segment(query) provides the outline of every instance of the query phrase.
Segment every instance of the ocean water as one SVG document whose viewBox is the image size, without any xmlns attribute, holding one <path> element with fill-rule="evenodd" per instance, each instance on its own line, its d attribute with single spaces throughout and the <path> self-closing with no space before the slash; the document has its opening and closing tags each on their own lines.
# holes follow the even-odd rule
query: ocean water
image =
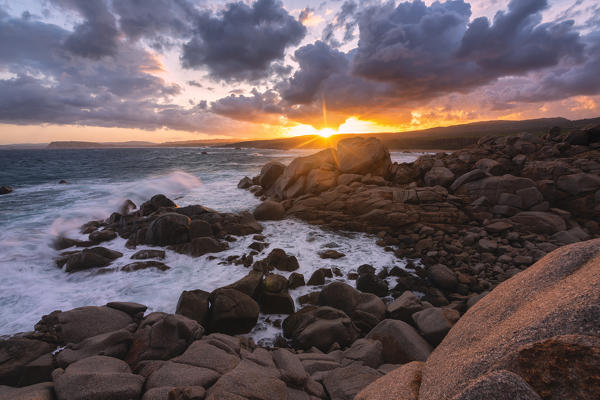
<svg viewBox="0 0 600 400">
<path fill-rule="evenodd" d="M 238 280 L 249 272 L 242 266 L 223 265 L 223 260 L 230 255 L 241 255 L 248 252 L 252 237 L 241 237 L 213 260 L 206 256 L 195 258 L 167 251 L 165 263 L 172 268 L 165 272 L 152 271 L 118 272 L 97 275 L 92 270 L 68 274 L 55 266 L 54 259 L 59 253 L 50 246 L 57 235 L 85 239 L 78 228 L 89 220 L 106 218 L 128 198 L 139 205 L 156 193 L 163 193 L 180 205 L 201 204 L 222 211 L 238 212 L 252 209 L 260 202 L 249 192 L 237 188 L 237 183 L 244 175 L 255 176 L 266 162 L 277 160 L 288 164 L 295 157 L 310 154 L 314 151 L 298 150 L 287 151 L 273 150 L 198 148 L 145 148 L 139 149 L 39 150 L 0 150 L 0 185 L 11 185 L 16 191 L 0 197 L 0 335 L 32 330 L 43 314 L 88 305 L 102 305 L 110 301 L 133 301 L 146 304 L 150 311 L 174 312 L 180 293 L 184 290 L 201 289 L 210 291 Z M 375 244 L 377 238 L 363 234 L 326 231 L 296 220 L 263 223 L 269 245 L 255 260 L 263 258 L 274 248 L 280 248 L 298 257 L 301 272 L 308 279 L 313 270 L 323 267 L 338 267 L 345 275 L 366 262 L 377 268 L 397 266 L 403 267 L 405 263 Z M 261 321 L 252 333 L 256 340 L 270 340 L 280 331 L 263 321 L 281 318 L 277 316 L 261 316 Z M 119 266 L 131 262 L 130 257 L 135 251 L 125 248 L 125 239 L 118 238 L 101 245 L 125 253 L 112 265 Z M 316 253 L 333 244 L 347 256 L 337 260 L 321 260 Z M 391 153 L 395 161 L 410 162 L 420 155 L 416 153 Z M 315 288 L 303 287 L 290 292 L 295 299 Z M 63 178 L 69 184 L 58 184 Z M 140 245 L 137 250 L 152 247 Z"/>
</svg>

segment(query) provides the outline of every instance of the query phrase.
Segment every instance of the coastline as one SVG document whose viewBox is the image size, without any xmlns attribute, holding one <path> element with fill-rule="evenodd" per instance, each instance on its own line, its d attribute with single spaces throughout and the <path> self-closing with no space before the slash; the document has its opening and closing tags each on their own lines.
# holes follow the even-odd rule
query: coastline
<svg viewBox="0 0 600 400">
<path fill-rule="evenodd" d="M 356 288 L 335 280 L 339 272 L 332 268 L 316 269 L 309 277 L 295 273 L 299 261 L 282 250 L 270 249 L 267 257 L 256 261 L 251 253 L 229 259 L 248 267 L 248 276 L 211 292 L 198 290 L 182 292 L 175 315 L 156 312 L 144 316 L 146 305 L 117 302 L 44 315 L 33 331 L 2 340 L 2 349 L 10 355 L 8 363 L 3 363 L 0 384 L 23 388 L 0 387 L 0 394 L 34 393 L 62 398 L 84 398 L 94 387 L 83 385 L 77 396 L 73 382 L 89 373 L 107 398 L 265 398 L 375 399 L 382 394 L 377 381 L 401 374 L 391 385 L 397 390 L 420 386 L 419 399 L 449 398 L 501 382 L 509 389 L 521 385 L 534 394 L 549 390 L 570 390 L 556 380 L 546 387 L 533 379 L 538 369 L 521 370 L 502 364 L 496 372 L 479 366 L 477 374 L 464 377 L 473 362 L 468 354 L 450 381 L 438 378 L 452 369 L 453 357 L 467 350 L 461 340 L 466 335 L 477 335 L 483 342 L 498 335 L 495 325 L 487 325 L 486 319 L 500 321 L 508 317 L 501 308 L 535 309 L 560 294 L 562 280 L 577 279 L 585 297 L 596 283 L 593 271 L 600 262 L 598 215 L 600 208 L 600 129 L 564 133 L 554 130 L 543 138 L 525 134 L 513 137 L 485 138 L 471 148 L 449 153 L 428 154 L 409 164 L 392 163 L 387 149 L 376 141 L 356 138 L 286 165 L 269 162 L 257 177 L 242 179 L 238 187 L 249 190 L 263 201 L 252 213 L 223 213 L 198 205 L 180 207 L 160 194 L 138 207 L 125 208 L 105 221 L 91 221 L 82 228 L 90 240 L 63 239 L 55 245 L 66 251 L 56 262 L 68 273 L 91 269 L 106 273 L 113 259 L 123 256 L 101 245 L 118 236 L 127 239 L 127 247 L 164 247 L 193 257 L 223 251 L 236 236 L 251 236 L 255 247 L 267 246 L 260 221 L 294 218 L 335 230 L 365 232 L 377 235 L 379 247 L 409 261 L 406 267 L 378 271 L 366 263 L 344 277 L 355 282 Z M 495 345 L 507 352 L 524 355 L 522 346 L 550 346 L 551 350 L 576 347 L 598 352 L 593 333 L 598 321 L 571 320 L 571 315 L 583 315 L 597 305 L 569 297 L 561 310 L 548 310 L 556 321 L 549 326 L 542 317 L 520 320 L 519 346 L 498 340 Z M 254 327 L 260 314 L 289 315 L 284 319 L 272 318 L 274 325 L 281 324 L 282 336 L 271 349 L 262 348 L 243 335 Z M 159 261 L 160 253 L 136 254 L 132 263 L 112 273 L 125 273 L 129 269 L 169 267 Z M 305 296 L 298 311 L 288 291 L 298 285 L 314 286 L 315 290 Z M 586 387 L 585 368 L 574 378 L 593 399 L 597 389 Z M 343 256 L 334 247 L 319 254 L 324 260 Z M 539 280 L 550 280 L 560 293 L 551 293 Z M 124 383 L 118 390 L 108 376 L 118 376 Z M 478 387 L 467 385 L 483 377 Z M 520 293 L 525 286 L 532 295 Z"/>
</svg>

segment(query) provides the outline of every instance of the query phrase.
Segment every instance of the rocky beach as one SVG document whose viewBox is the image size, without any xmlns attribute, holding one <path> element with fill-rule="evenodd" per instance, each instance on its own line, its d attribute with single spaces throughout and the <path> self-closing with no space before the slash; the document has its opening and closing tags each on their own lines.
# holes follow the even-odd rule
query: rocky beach
<svg viewBox="0 0 600 400">
<path fill-rule="evenodd" d="M 172 268 L 165 258 L 165 250 L 193 258 L 218 256 L 239 241 L 251 242 L 246 250 L 226 257 L 222 264 L 247 268 L 245 276 L 219 288 L 186 290 L 180 293 L 176 309 L 147 312 L 147 305 L 116 299 L 108 303 L 55 311 L 40 318 L 31 331 L 15 333 L 0 340 L 0 399 L 34 400 L 121 399 L 339 400 L 430 399 L 600 399 L 600 126 L 568 131 L 555 128 L 543 135 L 526 134 L 482 138 L 474 146 L 447 153 L 425 154 L 412 163 L 393 163 L 388 150 L 378 139 L 357 137 L 341 140 L 336 147 L 296 158 L 286 165 L 275 160 L 264 165 L 258 176 L 241 178 L 237 188 L 254 194 L 262 203 L 243 212 L 224 212 L 201 205 L 177 206 L 177 200 L 157 193 L 138 205 L 128 200 L 107 219 L 89 221 L 79 229 L 85 239 L 61 236 L 52 244 L 58 253 L 54 261 L 65 278 L 84 272 L 97 276 L 147 270 L 160 274 Z M 335 242 L 317 252 L 324 266 L 304 273 L 296 255 L 272 245 L 264 232 L 264 224 L 295 219 L 335 233 L 376 235 L 377 245 L 404 265 L 380 268 L 351 260 Z M 260 323 L 279 333 L 271 343 L 256 343 L 249 334 Z M 342 260 L 351 267 L 347 272 L 327 265 L 328 260 Z M 130 255 L 111 247 L 115 239 L 123 239 Z"/>
</svg>

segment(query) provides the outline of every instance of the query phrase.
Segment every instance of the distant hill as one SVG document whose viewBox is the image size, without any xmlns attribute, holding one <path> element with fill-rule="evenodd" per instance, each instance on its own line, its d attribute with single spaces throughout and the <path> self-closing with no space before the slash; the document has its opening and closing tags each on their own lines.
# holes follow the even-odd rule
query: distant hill
<svg viewBox="0 0 600 400">
<path fill-rule="evenodd" d="M 202 140 L 180 141 L 158 143 L 141 141 L 115 142 L 98 142 L 76 141 L 58 141 L 52 142 L 47 145 L 47 148 L 52 149 L 79 149 L 102 148 L 135 148 L 158 147 L 208 147 L 229 144 L 237 140 L 227 139 L 211 139 L 209 140 Z"/>
<path fill-rule="evenodd" d="M 479 122 L 450 126 L 403 132 L 388 133 L 358 134 L 363 137 L 377 137 L 390 149 L 395 150 L 428 149 L 451 150 L 463 148 L 474 143 L 480 138 L 486 136 L 494 136 L 513 135 L 524 131 L 536 134 L 544 134 L 551 128 L 557 126 L 563 129 L 581 128 L 589 125 L 600 124 L 600 118 L 573 121 L 563 118 L 545 118 L 517 121 L 507 121 L 503 120 Z M 244 141 L 230 144 L 226 147 L 235 147 L 281 149 L 312 149 L 325 148 L 329 146 L 335 146 L 339 140 L 356 135 L 348 134 L 340 134 L 325 138 L 315 135 L 308 135 L 279 139 Z"/>
</svg>

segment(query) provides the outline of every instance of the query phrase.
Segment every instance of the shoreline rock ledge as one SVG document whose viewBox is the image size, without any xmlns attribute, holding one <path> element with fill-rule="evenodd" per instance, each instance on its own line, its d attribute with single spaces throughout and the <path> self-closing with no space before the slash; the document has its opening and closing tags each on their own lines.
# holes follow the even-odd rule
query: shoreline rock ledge
<svg viewBox="0 0 600 400">
<path fill-rule="evenodd" d="M 288 348 L 283 341 L 275 348 L 262 348 L 246 337 L 215 332 L 213 324 L 203 325 L 182 315 L 153 312 L 144 316 L 146 306 L 134 303 L 112 302 L 100 307 L 83 307 L 68 311 L 56 311 L 42 318 L 33 331 L 0 340 L 0 400 L 222 400 L 399 400 L 510 400 L 571 399 L 592 400 L 600 398 L 600 249 L 600 239 L 564 246 L 551 253 L 529 268 L 501 284 L 468 310 L 433 351 L 411 325 L 390 315 L 384 320 L 383 302 L 376 297 L 359 292 L 340 282 L 332 284 L 319 295 L 319 307 L 306 308 L 284 322 L 284 330 L 291 330 L 305 346 L 301 349 Z M 192 296 L 206 307 L 212 294 L 183 292 L 185 297 Z M 406 308 L 414 308 L 415 299 L 403 298 Z M 195 301 L 187 298 L 185 309 Z M 335 337 L 333 343 L 323 340 Z"/>
</svg>

